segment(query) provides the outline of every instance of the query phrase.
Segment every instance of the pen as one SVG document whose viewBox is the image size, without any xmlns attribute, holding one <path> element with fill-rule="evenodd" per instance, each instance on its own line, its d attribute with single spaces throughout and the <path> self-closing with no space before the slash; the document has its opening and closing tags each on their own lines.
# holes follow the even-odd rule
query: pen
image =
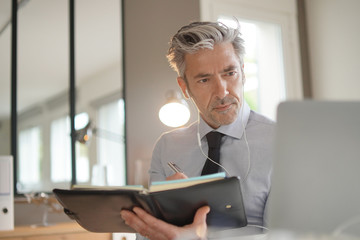
<svg viewBox="0 0 360 240">
<path fill-rule="evenodd" d="M 168 166 L 176 173 L 179 173 L 177 172 L 182 173 L 184 172 L 176 165 L 176 164 L 172 162 L 168 162 Z"/>
</svg>

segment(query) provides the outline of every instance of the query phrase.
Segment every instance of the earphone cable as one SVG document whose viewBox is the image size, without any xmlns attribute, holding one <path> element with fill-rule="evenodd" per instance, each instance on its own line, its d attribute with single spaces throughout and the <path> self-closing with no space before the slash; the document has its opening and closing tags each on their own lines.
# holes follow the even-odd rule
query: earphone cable
<svg viewBox="0 0 360 240">
<path fill-rule="evenodd" d="M 244 88 L 243 86 L 242 103 L 241 111 L 240 115 L 241 123 L 243 128 L 244 134 L 244 138 L 246 145 L 248 153 L 248 167 L 245 175 L 244 178 L 241 178 L 240 181 L 242 184 L 245 183 L 246 180 L 250 172 L 251 168 L 251 159 L 249 143 L 248 142 L 246 132 L 245 125 L 243 121 L 244 100 Z M 226 173 L 229 178 L 231 176 L 229 172 L 224 166 L 219 163 L 216 162 L 210 158 L 208 156 L 203 150 L 202 147 L 200 133 L 199 129 L 200 121 L 200 113 L 193 100 L 189 93 L 187 92 L 192 103 L 194 105 L 198 112 L 197 134 L 198 145 L 201 152 L 204 157 L 205 157 L 215 164 L 222 168 Z"/>
</svg>

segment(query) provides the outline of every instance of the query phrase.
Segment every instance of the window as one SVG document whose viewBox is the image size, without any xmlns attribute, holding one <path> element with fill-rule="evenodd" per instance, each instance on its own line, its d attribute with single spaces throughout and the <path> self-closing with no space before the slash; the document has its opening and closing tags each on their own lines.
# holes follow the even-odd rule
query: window
<svg viewBox="0 0 360 240">
<path fill-rule="evenodd" d="M 64 117 L 59 119 L 55 120 L 51 123 L 51 132 L 50 137 L 51 135 L 50 144 L 51 148 L 50 152 L 51 152 L 50 156 L 51 162 L 51 180 L 55 182 L 70 182 L 71 178 L 71 164 L 70 159 L 71 155 L 70 150 L 70 131 L 69 133 L 70 125 L 68 117 Z"/>
<path fill-rule="evenodd" d="M 39 126 L 35 126 L 20 131 L 19 134 L 19 177 L 18 188 L 25 192 L 29 188 L 35 187 L 35 185 L 39 183 L 41 179 L 41 171 L 40 164 L 43 159 L 42 156 L 42 146 L 43 148 L 42 139 L 42 131 Z"/>
<path fill-rule="evenodd" d="M 78 142 L 77 141 L 75 145 L 76 153 L 76 173 L 77 183 L 89 183 L 90 179 L 90 163 L 89 150 L 87 146 Z M 85 112 L 81 113 L 80 113 L 75 116 L 75 130 L 83 129 L 89 122 L 89 115 Z"/>
<path fill-rule="evenodd" d="M 279 25 L 275 24 L 243 20 L 239 19 L 241 28 L 242 36 L 245 42 L 246 54 L 244 60 L 244 69 L 246 78 L 245 89 L 244 88 L 246 102 L 250 105 L 250 108 L 265 115 L 270 118 L 275 119 L 276 113 L 276 108 L 279 102 L 285 100 L 285 88 L 282 53 L 281 42 L 281 30 Z M 236 20 L 222 16 L 217 20 L 230 27 L 236 27 L 237 25 Z"/>
<path fill-rule="evenodd" d="M 68 116 L 54 119 L 49 125 L 43 122 L 38 126 L 31 126 L 32 122 L 39 122 L 32 117 L 28 118 L 22 118 L 21 125 L 23 125 L 19 132 L 19 155 L 18 178 L 17 188 L 19 192 L 24 193 L 38 191 L 50 191 L 55 187 L 62 187 L 66 188 L 70 186 L 71 177 L 70 120 Z M 90 178 L 88 148 L 82 144 L 76 142 L 77 172 L 77 179 L 79 183 L 88 183 Z M 83 127 L 86 120 L 87 113 L 82 113 L 75 116 L 75 128 L 78 129 Z M 50 142 L 50 144 L 43 144 L 46 142 Z"/>
<path fill-rule="evenodd" d="M 49 192 L 54 188 L 70 188 L 72 175 L 71 152 L 70 117 L 65 113 L 62 105 L 57 107 L 53 107 L 50 111 L 46 108 L 25 112 L 21 117 L 19 135 L 19 159 L 18 180 L 17 187 L 19 192 L 24 193 L 39 191 L 44 191 Z M 89 136 L 88 141 L 76 141 L 75 145 L 76 151 L 76 176 L 77 184 L 90 185 L 88 184 L 101 185 L 126 185 L 126 172 L 125 149 L 124 135 L 125 113 L 124 100 L 116 93 L 105 97 L 94 100 L 94 104 L 89 109 L 89 114 L 85 112 L 80 113 L 75 116 L 75 130 L 86 130 Z M 41 113 L 41 117 L 31 112 Z"/>
<path fill-rule="evenodd" d="M 51 164 L 51 181 L 55 183 L 67 182 L 71 181 L 71 148 L 70 140 L 71 142 L 70 133 L 70 118 L 67 116 L 62 118 L 52 121 L 50 134 L 51 138 L 50 148 L 51 156 L 50 154 Z M 76 168 L 77 180 L 79 183 L 88 182 L 90 177 L 89 174 L 89 164 L 88 149 L 80 143 L 76 141 Z M 81 129 L 86 125 L 88 121 L 88 117 L 86 113 L 81 113 L 75 116 L 75 130 Z"/>
<path fill-rule="evenodd" d="M 95 133 L 98 146 L 98 159 L 97 163 L 93 168 L 93 175 L 92 184 L 97 185 L 124 185 L 126 182 L 125 156 L 124 133 L 124 124 L 125 120 L 124 113 L 124 102 L 122 98 L 100 106 L 98 110 L 98 125 L 95 129 Z"/>
<path fill-rule="evenodd" d="M 276 120 L 276 112 L 278 103 L 285 100 L 302 98 L 299 46 L 297 34 L 296 16 L 296 2 L 293 0 L 286 1 L 276 0 L 267 1 L 269 0 L 243 1 L 221 0 L 201 0 L 201 19 L 207 21 L 219 21 L 230 27 L 236 27 L 236 22 L 235 17 L 240 23 L 242 36 L 245 41 L 246 54 L 244 60 L 244 67 L 246 79 L 245 88 L 245 98 L 252 109 L 272 119 Z"/>
</svg>

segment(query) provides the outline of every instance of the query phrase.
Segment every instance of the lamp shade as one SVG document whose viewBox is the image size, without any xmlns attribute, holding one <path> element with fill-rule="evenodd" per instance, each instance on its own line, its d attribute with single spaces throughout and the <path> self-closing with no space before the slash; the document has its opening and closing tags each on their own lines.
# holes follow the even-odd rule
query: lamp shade
<svg viewBox="0 0 360 240">
<path fill-rule="evenodd" d="M 167 92 L 167 100 L 165 104 L 163 105 L 159 111 L 159 118 L 161 122 L 167 126 L 172 127 L 179 127 L 184 125 L 189 121 L 190 117 L 190 111 L 186 102 L 183 98 L 182 100 L 180 93 L 175 91 L 171 91 Z"/>
</svg>

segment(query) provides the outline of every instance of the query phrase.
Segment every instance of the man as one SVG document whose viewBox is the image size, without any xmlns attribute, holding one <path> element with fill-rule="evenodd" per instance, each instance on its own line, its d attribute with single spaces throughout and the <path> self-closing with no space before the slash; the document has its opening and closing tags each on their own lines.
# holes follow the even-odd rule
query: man
<svg viewBox="0 0 360 240">
<path fill-rule="evenodd" d="M 228 175 L 240 176 L 243 194 L 244 204 L 249 226 L 263 226 L 265 207 L 270 189 L 271 161 L 271 152 L 274 133 L 274 122 L 252 111 L 243 99 L 243 89 L 245 80 L 243 56 L 245 51 L 239 29 L 229 28 L 222 24 L 214 22 L 195 22 L 180 29 L 171 40 L 168 55 L 168 59 L 171 65 L 178 74 L 177 82 L 186 98 L 190 98 L 195 104 L 199 112 L 199 120 L 188 127 L 179 129 L 162 135 L 155 146 L 150 169 L 150 182 L 156 181 L 198 176 L 205 173 L 205 163 L 212 164 L 203 154 L 208 148 L 207 133 L 212 132 L 219 132 L 221 144 L 220 153 L 220 167 L 212 165 L 220 171 L 226 171 Z M 199 209 L 195 215 L 193 225 L 178 227 L 168 224 L 149 215 L 140 208 L 134 208 L 133 212 L 123 210 L 121 214 L 126 223 L 142 235 L 152 239 L 201 239 L 206 237 L 206 214 L 211 210 L 207 206 Z M 166 164 L 170 161 L 175 163 L 185 172 L 173 174 Z"/>
</svg>

